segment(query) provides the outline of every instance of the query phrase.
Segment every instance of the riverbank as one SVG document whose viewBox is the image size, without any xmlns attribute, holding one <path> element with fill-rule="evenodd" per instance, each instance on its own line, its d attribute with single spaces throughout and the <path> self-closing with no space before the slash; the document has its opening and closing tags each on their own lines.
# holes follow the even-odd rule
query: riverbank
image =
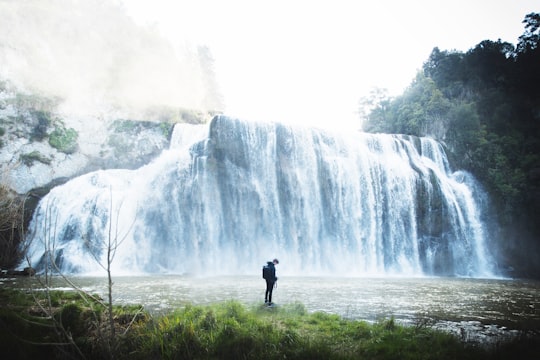
<svg viewBox="0 0 540 360">
<path fill-rule="evenodd" d="M 33 292 L 0 288 L 1 320 L 0 351 L 5 354 L 12 354 L 17 358 L 30 358 L 34 357 L 54 359 L 72 356 L 76 358 L 106 358 L 113 354 L 115 358 L 145 359 L 149 358 L 224 359 L 234 358 L 257 359 L 263 358 L 270 359 L 284 358 L 293 359 L 351 359 L 355 358 L 398 359 L 524 359 L 531 358 L 540 351 L 540 342 L 533 338 L 518 338 L 489 350 L 461 341 L 457 336 L 433 329 L 420 323 L 415 326 L 400 326 L 392 317 L 372 323 L 358 320 L 349 320 L 337 315 L 320 312 L 309 313 L 302 303 L 293 303 L 269 308 L 259 304 L 248 305 L 232 300 L 209 305 L 186 305 L 162 315 L 151 315 L 140 306 L 114 306 L 112 317 L 108 317 L 108 309 L 98 296 L 70 291 L 47 291 Z M 110 327 L 110 318 L 115 327 Z"/>
<path fill-rule="evenodd" d="M 536 281 L 503 279 L 416 278 L 301 277 L 288 275 L 284 267 L 280 273 L 279 285 L 274 292 L 274 300 L 281 305 L 301 303 L 309 313 L 321 312 L 335 315 L 348 320 L 367 321 L 370 325 L 393 317 L 396 324 L 411 327 L 422 326 L 444 331 L 473 346 L 493 349 L 527 336 L 537 336 L 540 325 L 540 283 Z M 189 305 L 212 305 L 234 300 L 249 308 L 254 304 L 260 304 L 264 298 L 264 281 L 258 276 L 229 276 L 207 277 L 168 274 L 170 275 L 114 276 L 113 303 L 122 306 L 137 306 L 141 303 L 150 316 L 158 318 Z M 97 294 L 103 298 L 107 298 L 107 280 L 101 276 L 71 276 L 65 279 L 55 275 L 49 281 L 50 290 L 72 290 L 68 280 L 88 293 Z M 43 289 L 42 276 L 26 277 L 0 278 L 0 287 L 15 289 Z"/>
</svg>

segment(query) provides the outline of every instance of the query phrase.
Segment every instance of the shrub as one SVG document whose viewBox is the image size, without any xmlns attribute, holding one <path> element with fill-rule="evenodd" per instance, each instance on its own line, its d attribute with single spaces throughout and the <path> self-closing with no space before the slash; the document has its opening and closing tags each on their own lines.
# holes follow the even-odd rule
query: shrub
<svg viewBox="0 0 540 360">
<path fill-rule="evenodd" d="M 20 241 L 22 234 L 23 224 L 22 222 L 24 210 L 24 200 L 4 184 L 0 184 L 0 267 L 3 269 L 11 269 L 20 261 L 21 255 Z"/>
<path fill-rule="evenodd" d="M 66 129 L 62 126 L 58 126 L 50 135 L 49 140 L 50 145 L 55 148 L 59 151 L 67 154 L 71 154 L 76 151 L 78 146 L 77 141 L 78 137 L 78 133 L 72 128 Z"/>
<path fill-rule="evenodd" d="M 171 134 L 172 128 L 173 128 L 171 124 L 164 122 L 163 122 L 159 124 L 160 129 L 164 137 L 169 138 Z"/>
<path fill-rule="evenodd" d="M 117 119 L 111 125 L 112 129 L 114 129 L 114 132 L 125 133 L 134 133 L 136 132 L 134 131 L 140 127 L 139 122 L 133 120 L 129 120 Z"/>
<path fill-rule="evenodd" d="M 82 335 L 84 330 L 85 330 L 83 322 L 81 321 L 81 317 L 82 309 L 78 304 L 72 303 L 71 304 L 64 305 L 59 313 L 59 321 L 62 326 L 65 330 L 70 332 L 74 336 L 78 336 Z"/>
<path fill-rule="evenodd" d="M 172 125 L 166 122 L 161 122 L 143 121 L 133 120 L 117 119 L 112 123 L 110 127 L 114 132 L 122 135 L 123 137 L 124 134 L 137 135 L 146 130 L 156 130 L 160 131 L 162 135 L 166 138 L 168 138 L 172 129 Z"/>
<path fill-rule="evenodd" d="M 31 151 L 33 152 L 22 154 L 18 157 L 22 163 L 29 167 L 33 165 L 35 161 L 41 162 L 41 163 L 49 165 L 51 163 L 51 159 L 41 154 L 40 152 L 36 151 Z"/>
</svg>

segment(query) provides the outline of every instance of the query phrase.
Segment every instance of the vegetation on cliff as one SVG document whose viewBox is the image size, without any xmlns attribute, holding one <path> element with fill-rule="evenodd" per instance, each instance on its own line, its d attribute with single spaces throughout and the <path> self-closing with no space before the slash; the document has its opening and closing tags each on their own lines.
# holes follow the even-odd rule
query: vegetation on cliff
<svg viewBox="0 0 540 360">
<path fill-rule="evenodd" d="M 22 250 L 19 245 L 23 236 L 24 229 L 23 225 L 24 213 L 24 203 L 23 199 L 6 186 L 0 183 L 0 268 L 5 269 L 11 269 L 18 265 L 18 263 L 22 256 Z"/>
</svg>

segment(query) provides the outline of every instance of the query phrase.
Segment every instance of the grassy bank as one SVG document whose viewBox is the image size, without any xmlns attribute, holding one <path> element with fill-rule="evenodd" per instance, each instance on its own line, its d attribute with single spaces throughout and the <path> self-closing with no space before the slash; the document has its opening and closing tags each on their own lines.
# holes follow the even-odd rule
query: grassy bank
<svg viewBox="0 0 540 360">
<path fill-rule="evenodd" d="M 248 306 L 232 301 L 206 306 L 187 306 L 163 316 L 152 317 L 139 307 L 114 307 L 114 332 L 109 325 L 106 307 L 96 298 L 72 292 L 26 292 L 0 289 L 0 351 L 4 354 L 13 354 L 14 358 L 72 358 L 187 359 L 500 359 L 533 358 L 539 349 L 538 343 L 519 341 L 491 351 L 475 348 L 446 333 L 435 331 L 424 326 L 403 327 L 388 319 L 372 324 L 362 321 L 345 320 L 339 316 L 320 312 L 308 313 L 302 304 L 295 303 L 273 308 L 256 305 Z"/>
</svg>

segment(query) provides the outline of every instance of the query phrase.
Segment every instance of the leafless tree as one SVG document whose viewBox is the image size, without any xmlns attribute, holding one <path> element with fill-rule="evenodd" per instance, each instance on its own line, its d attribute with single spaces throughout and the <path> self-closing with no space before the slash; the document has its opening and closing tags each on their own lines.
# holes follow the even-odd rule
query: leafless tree
<svg viewBox="0 0 540 360">
<path fill-rule="evenodd" d="M 121 202 L 116 211 L 116 214 L 113 218 L 113 199 L 112 188 L 109 188 L 110 198 L 109 209 L 110 215 L 108 225 L 108 236 L 100 243 L 89 244 L 88 239 L 84 239 L 92 250 L 91 253 L 98 265 L 106 271 L 107 277 L 107 293 L 108 299 L 107 303 L 110 338 L 110 345 L 113 350 L 116 346 L 116 332 L 113 314 L 113 285 L 112 272 L 111 268 L 117 251 L 119 247 L 124 241 L 131 231 L 135 223 L 135 218 L 132 222 L 124 234 L 120 234 L 119 225 L 120 214 L 123 204 Z M 104 251 L 106 252 L 106 257 L 104 261 L 98 256 Z"/>
<path fill-rule="evenodd" d="M 24 198 L 15 193 L 4 184 L 0 182 L 0 267 L 4 269 L 12 269 L 21 258 L 19 243 L 22 237 L 24 221 Z"/>
<path fill-rule="evenodd" d="M 76 349 L 76 353 L 82 357 L 85 357 L 74 341 L 69 330 L 64 328 L 61 322 L 53 316 L 55 311 L 50 294 L 53 287 L 52 280 L 59 277 L 79 294 L 82 300 L 92 309 L 97 305 L 107 309 L 106 331 L 102 328 L 103 321 L 97 310 L 93 311 L 94 321 L 98 335 L 98 339 L 106 346 L 108 354 L 113 358 L 117 350 L 117 335 L 114 318 L 113 299 L 113 289 L 112 266 L 117 250 L 130 232 L 135 222 L 135 218 L 125 233 L 121 235 L 119 221 L 122 204 L 117 208 L 114 217 L 112 189 L 110 189 L 110 214 L 107 237 L 99 241 L 91 243 L 87 236 L 83 234 L 83 238 L 97 264 L 107 272 L 107 301 L 103 301 L 100 297 L 89 293 L 73 282 L 62 270 L 57 262 L 58 214 L 52 212 L 52 207 L 48 203 L 45 207 L 43 233 L 34 235 L 39 237 L 43 244 L 44 255 L 42 259 L 41 270 L 36 278 L 39 284 L 44 290 L 45 302 L 41 301 L 36 297 L 34 298 L 43 313 L 53 321 L 54 327 L 61 339 L 66 339 L 66 342 L 61 342 L 56 345 L 71 345 Z M 142 306 L 124 330 L 125 335 L 139 314 L 143 311 Z M 104 260 L 99 257 L 104 250 L 107 256 Z M 28 257 L 26 262 L 31 265 Z"/>
</svg>

